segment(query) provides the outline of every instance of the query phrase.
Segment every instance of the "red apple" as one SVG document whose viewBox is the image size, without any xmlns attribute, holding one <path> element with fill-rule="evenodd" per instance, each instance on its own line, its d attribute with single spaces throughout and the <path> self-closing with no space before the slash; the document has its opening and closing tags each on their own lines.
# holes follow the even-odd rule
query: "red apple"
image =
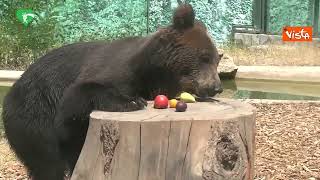
<svg viewBox="0 0 320 180">
<path fill-rule="evenodd" d="M 168 102 L 169 102 L 167 97 L 164 95 L 160 95 L 156 96 L 156 97 L 154 101 L 154 108 L 161 109 L 169 108 L 168 107 Z"/>
</svg>

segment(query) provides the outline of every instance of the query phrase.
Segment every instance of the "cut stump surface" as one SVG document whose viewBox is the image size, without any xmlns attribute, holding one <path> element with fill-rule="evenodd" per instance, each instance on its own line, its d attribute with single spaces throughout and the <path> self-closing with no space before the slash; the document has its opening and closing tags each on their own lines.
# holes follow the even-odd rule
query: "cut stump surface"
<svg viewBox="0 0 320 180">
<path fill-rule="evenodd" d="M 151 101 L 146 109 L 133 112 L 110 112 L 94 111 L 91 115 L 90 123 L 85 143 L 72 176 L 71 180 L 216 180 L 225 179 L 232 180 L 253 179 L 254 175 L 255 129 L 255 108 L 248 104 L 236 100 L 226 99 L 219 99 L 219 102 L 206 102 L 188 103 L 187 112 L 175 112 L 174 108 L 162 109 L 154 109 Z"/>
</svg>

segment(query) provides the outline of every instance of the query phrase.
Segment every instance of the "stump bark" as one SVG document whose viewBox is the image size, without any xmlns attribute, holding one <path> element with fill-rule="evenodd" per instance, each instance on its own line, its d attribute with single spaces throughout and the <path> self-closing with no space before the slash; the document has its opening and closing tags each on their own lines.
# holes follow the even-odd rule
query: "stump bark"
<svg viewBox="0 0 320 180">
<path fill-rule="evenodd" d="M 206 102 L 188 103 L 187 112 L 175 112 L 175 109 L 153 109 L 153 103 L 149 102 L 147 109 L 133 112 L 106 112 L 96 111 L 92 113 L 85 143 L 72 176 L 70 180 L 218 180 L 222 179 L 233 180 L 253 179 L 254 173 L 255 133 L 255 108 L 248 104 L 236 100 L 226 99 L 219 99 L 219 102 Z"/>
</svg>

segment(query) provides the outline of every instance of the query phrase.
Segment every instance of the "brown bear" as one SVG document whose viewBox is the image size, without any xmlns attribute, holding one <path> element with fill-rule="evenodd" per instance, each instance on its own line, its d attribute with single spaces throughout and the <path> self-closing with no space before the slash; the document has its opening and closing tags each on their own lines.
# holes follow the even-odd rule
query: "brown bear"
<svg viewBox="0 0 320 180">
<path fill-rule="evenodd" d="M 102 41 L 77 43 L 61 47 L 50 52 L 31 65 L 17 82 L 13 86 L 5 98 L 3 106 L 3 118 L 6 136 L 11 147 L 27 168 L 30 175 L 34 180 L 63 180 L 66 174 L 71 174 L 75 165 L 84 142 L 88 126 L 90 113 L 94 110 L 113 111 L 131 111 L 143 109 L 146 105 L 146 100 L 151 100 L 158 94 L 164 94 L 171 98 L 175 97 L 179 92 L 186 91 L 195 94 L 200 97 L 208 97 L 222 92 L 221 84 L 217 71 L 217 67 L 221 58 L 204 24 L 195 19 L 195 14 L 191 5 L 182 4 L 174 11 L 172 24 L 145 37 L 133 37 L 107 42 Z"/>
</svg>

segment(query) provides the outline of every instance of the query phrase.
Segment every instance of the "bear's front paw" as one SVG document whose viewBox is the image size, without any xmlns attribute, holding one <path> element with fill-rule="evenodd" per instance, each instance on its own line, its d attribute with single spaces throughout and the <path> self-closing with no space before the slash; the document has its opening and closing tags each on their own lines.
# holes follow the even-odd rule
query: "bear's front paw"
<svg viewBox="0 0 320 180">
<path fill-rule="evenodd" d="M 138 97 L 134 98 L 130 101 L 132 102 L 129 102 L 125 108 L 126 111 L 132 111 L 144 109 L 147 105 L 147 101 L 141 97 Z"/>
</svg>

